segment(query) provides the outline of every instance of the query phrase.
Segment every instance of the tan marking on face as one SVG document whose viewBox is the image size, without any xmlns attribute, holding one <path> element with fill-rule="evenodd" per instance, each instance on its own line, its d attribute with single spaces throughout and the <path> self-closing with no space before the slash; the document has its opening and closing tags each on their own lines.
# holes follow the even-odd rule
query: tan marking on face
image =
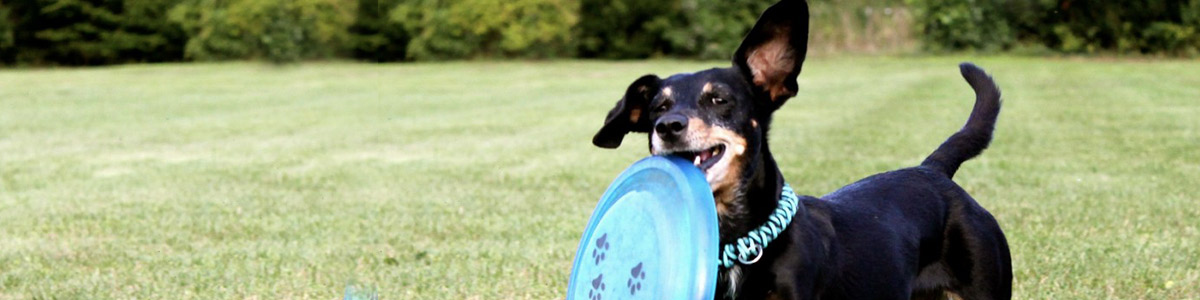
<svg viewBox="0 0 1200 300">
<path fill-rule="evenodd" d="M 741 174 L 744 167 L 747 144 L 745 138 L 731 130 L 718 126 L 711 126 L 701 119 L 693 117 L 688 119 L 688 127 L 681 140 L 671 145 L 673 149 L 665 148 L 669 146 L 655 134 L 651 134 L 651 153 L 655 155 L 677 151 L 688 151 L 703 150 L 720 145 L 726 146 L 718 161 L 705 171 L 705 176 L 710 185 L 716 203 L 718 214 L 724 217 L 728 212 L 729 208 L 740 195 L 741 189 Z"/>
<path fill-rule="evenodd" d="M 786 31 L 782 32 L 777 32 L 775 37 L 751 51 L 747 56 L 747 64 L 751 69 L 754 84 L 762 87 L 770 93 L 772 102 L 784 98 L 792 96 L 792 92 L 787 90 L 784 81 L 794 65 L 794 54 L 789 45 Z"/>
<path fill-rule="evenodd" d="M 732 205 L 739 195 L 740 189 L 740 178 L 743 167 L 747 142 L 741 135 L 735 133 L 731 130 L 717 126 L 711 126 L 700 118 L 689 118 L 687 132 L 683 144 L 705 149 L 719 145 L 726 145 L 719 161 L 704 172 L 712 191 L 719 215 L 725 215 L 728 211 L 728 206 Z"/>
<path fill-rule="evenodd" d="M 702 87 L 702 93 L 708 93 L 712 91 L 713 87 L 711 82 L 707 83 Z"/>
<path fill-rule="evenodd" d="M 755 120 L 751 119 L 751 123 L 752 127 L 757 128 L 758 126 L 758 122 Z"/>
<path fill-rule="evenodd" d="M 709 135 L 711 140 L 718 141 L 725 145 L 725 152 L 720 162 L 706 171 L 706 178 L 710 184 L 719 215 L 725 215 L 728 211 L 728 207 L 734 203 L 741 192 L 740 181 L 745 159 L 745 152 L 747 143 L 744 138 L 730 130 L 719 127 L 713 127 Z"/>
<path fill-rule="evenodd" d="M 641 111 L 642 111 L 640 107 L 635 107 L 630 110 L 630 123 L 636 124 L 640 118 Z"/>
<path fill-rule="evenodd" d="M 699 144 L 705 142 L 701 139 L 703 139 L 711 129 L 709 125 L 703 120 L 699 118 L 693 117 L 688 117 L 688 128 L 686 132 L 687 137 L 684 139 L 688 139 L 687 143 L 692 144 Z"/>
<path fill-rule="evenodd" d="M 668 98 L 672 97 L 672 89 L 669 87 L 664 87 L 661 92 L 664 98 Z"/>
</svg>

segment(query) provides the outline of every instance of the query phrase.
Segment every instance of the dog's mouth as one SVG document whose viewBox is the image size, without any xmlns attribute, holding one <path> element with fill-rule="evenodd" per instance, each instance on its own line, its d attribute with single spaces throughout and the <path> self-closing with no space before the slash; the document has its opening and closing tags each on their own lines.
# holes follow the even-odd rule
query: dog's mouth
<svg viewBox="0 0 1200 300">
<path fill-rule="evenodd" d="M 706 173 L 712 167 L 718 163 L 726 152 L 724 144 L 718 144 L 718 145 L 704 150 L 694 151 L 677 151 L 670 154 L 692 161 L 694 165 Z"/>
</svg>

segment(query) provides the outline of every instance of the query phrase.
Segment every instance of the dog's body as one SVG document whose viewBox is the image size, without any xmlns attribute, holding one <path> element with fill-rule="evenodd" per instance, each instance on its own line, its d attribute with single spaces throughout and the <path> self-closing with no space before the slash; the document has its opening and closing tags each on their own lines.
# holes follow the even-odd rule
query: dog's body
<svg viewBox="0 0 1200 300">
<path fill-rule="evenodd" d="M 951 179 L 961 163 L 981 153 L 988 146 L 1000 107 L 1000 92 L 987 73 L 971 64 L 963 64 L 960 71 L 978 96 L 967 124 L 933 152 L 920 166 L 870 176 L 821 198 L 804 196 L 786 230 L 764 248 L 761 259 L 753 263 L 739 263 L 722 271 L 717 295 L 741 299 L 940 299 L 949 293 L 965 299 L 1011 299 L 1011 263 L 1006 239 L 995 219 Z M 766 143 L 772 113 L 798 91 L 795 81 L 805 57 L 808 30 L 807 3 L 785 0 L 767 9 L 734 55 L 734 67 L 671 76 L 665 79 L 650 74 L 635 81 L 608 116 L 592 143 L 605 148 L 617 148 L 626 132 L 649 132 L 651 153 L 676 155 L 693 160 L 704 172 L 713 191 L 720 220 L 721 244 L 729 244 L 765 222 L 777 207 L 785 181 Z"/>
</svg>

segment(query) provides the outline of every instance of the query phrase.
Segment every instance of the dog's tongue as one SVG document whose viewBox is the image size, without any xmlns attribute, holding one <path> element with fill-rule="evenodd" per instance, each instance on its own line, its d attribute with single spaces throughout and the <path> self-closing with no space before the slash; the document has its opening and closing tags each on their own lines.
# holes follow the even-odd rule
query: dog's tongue
<svg viewBox="0 0 1200 300">
<path fill-rule="evenodd" d="M 711 151 L 705 150 L 707 151 L 700 151 L 697 155 L 698 159 L 699 157 L 700 162 L 704 162 L 711 158 L 713 156 L 713 152 Z"/>
</svg>

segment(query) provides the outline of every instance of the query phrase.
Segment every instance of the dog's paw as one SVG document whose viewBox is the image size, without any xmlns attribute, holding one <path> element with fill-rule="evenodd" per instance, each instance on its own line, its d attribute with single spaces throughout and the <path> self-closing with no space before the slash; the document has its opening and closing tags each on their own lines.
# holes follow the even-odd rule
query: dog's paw
<svg viewBox="0 0 1200 300">
<path fill-rule="evenodd" d="M 627 282 L 627 286 L 630 290 L 630 295 L 634 295 L 642 289 L 642 282 L 645 278 L 645 273 L 643 269 L 643 263 L 639 263 L 630 270 L 631 277 Z"/>
<path fill-rule="evenodd" d="M 597 239 L 595 243 L 595 247 L 593 250 L 593 259 L 597 265 L 605 259 L 606 253 L 610 245 L 607 241 L 607 234 L 603 234 L 600 238 Z"/>
<path fill-rule="evenodd" d="M 592 287 L 589 291 L 589 300 L 602 300 L 601 293 L 606 289 L 606 285 L 603 282 L 603 274 L 601 274 L 591 281 L 591 285 Z"/>
</svg>

